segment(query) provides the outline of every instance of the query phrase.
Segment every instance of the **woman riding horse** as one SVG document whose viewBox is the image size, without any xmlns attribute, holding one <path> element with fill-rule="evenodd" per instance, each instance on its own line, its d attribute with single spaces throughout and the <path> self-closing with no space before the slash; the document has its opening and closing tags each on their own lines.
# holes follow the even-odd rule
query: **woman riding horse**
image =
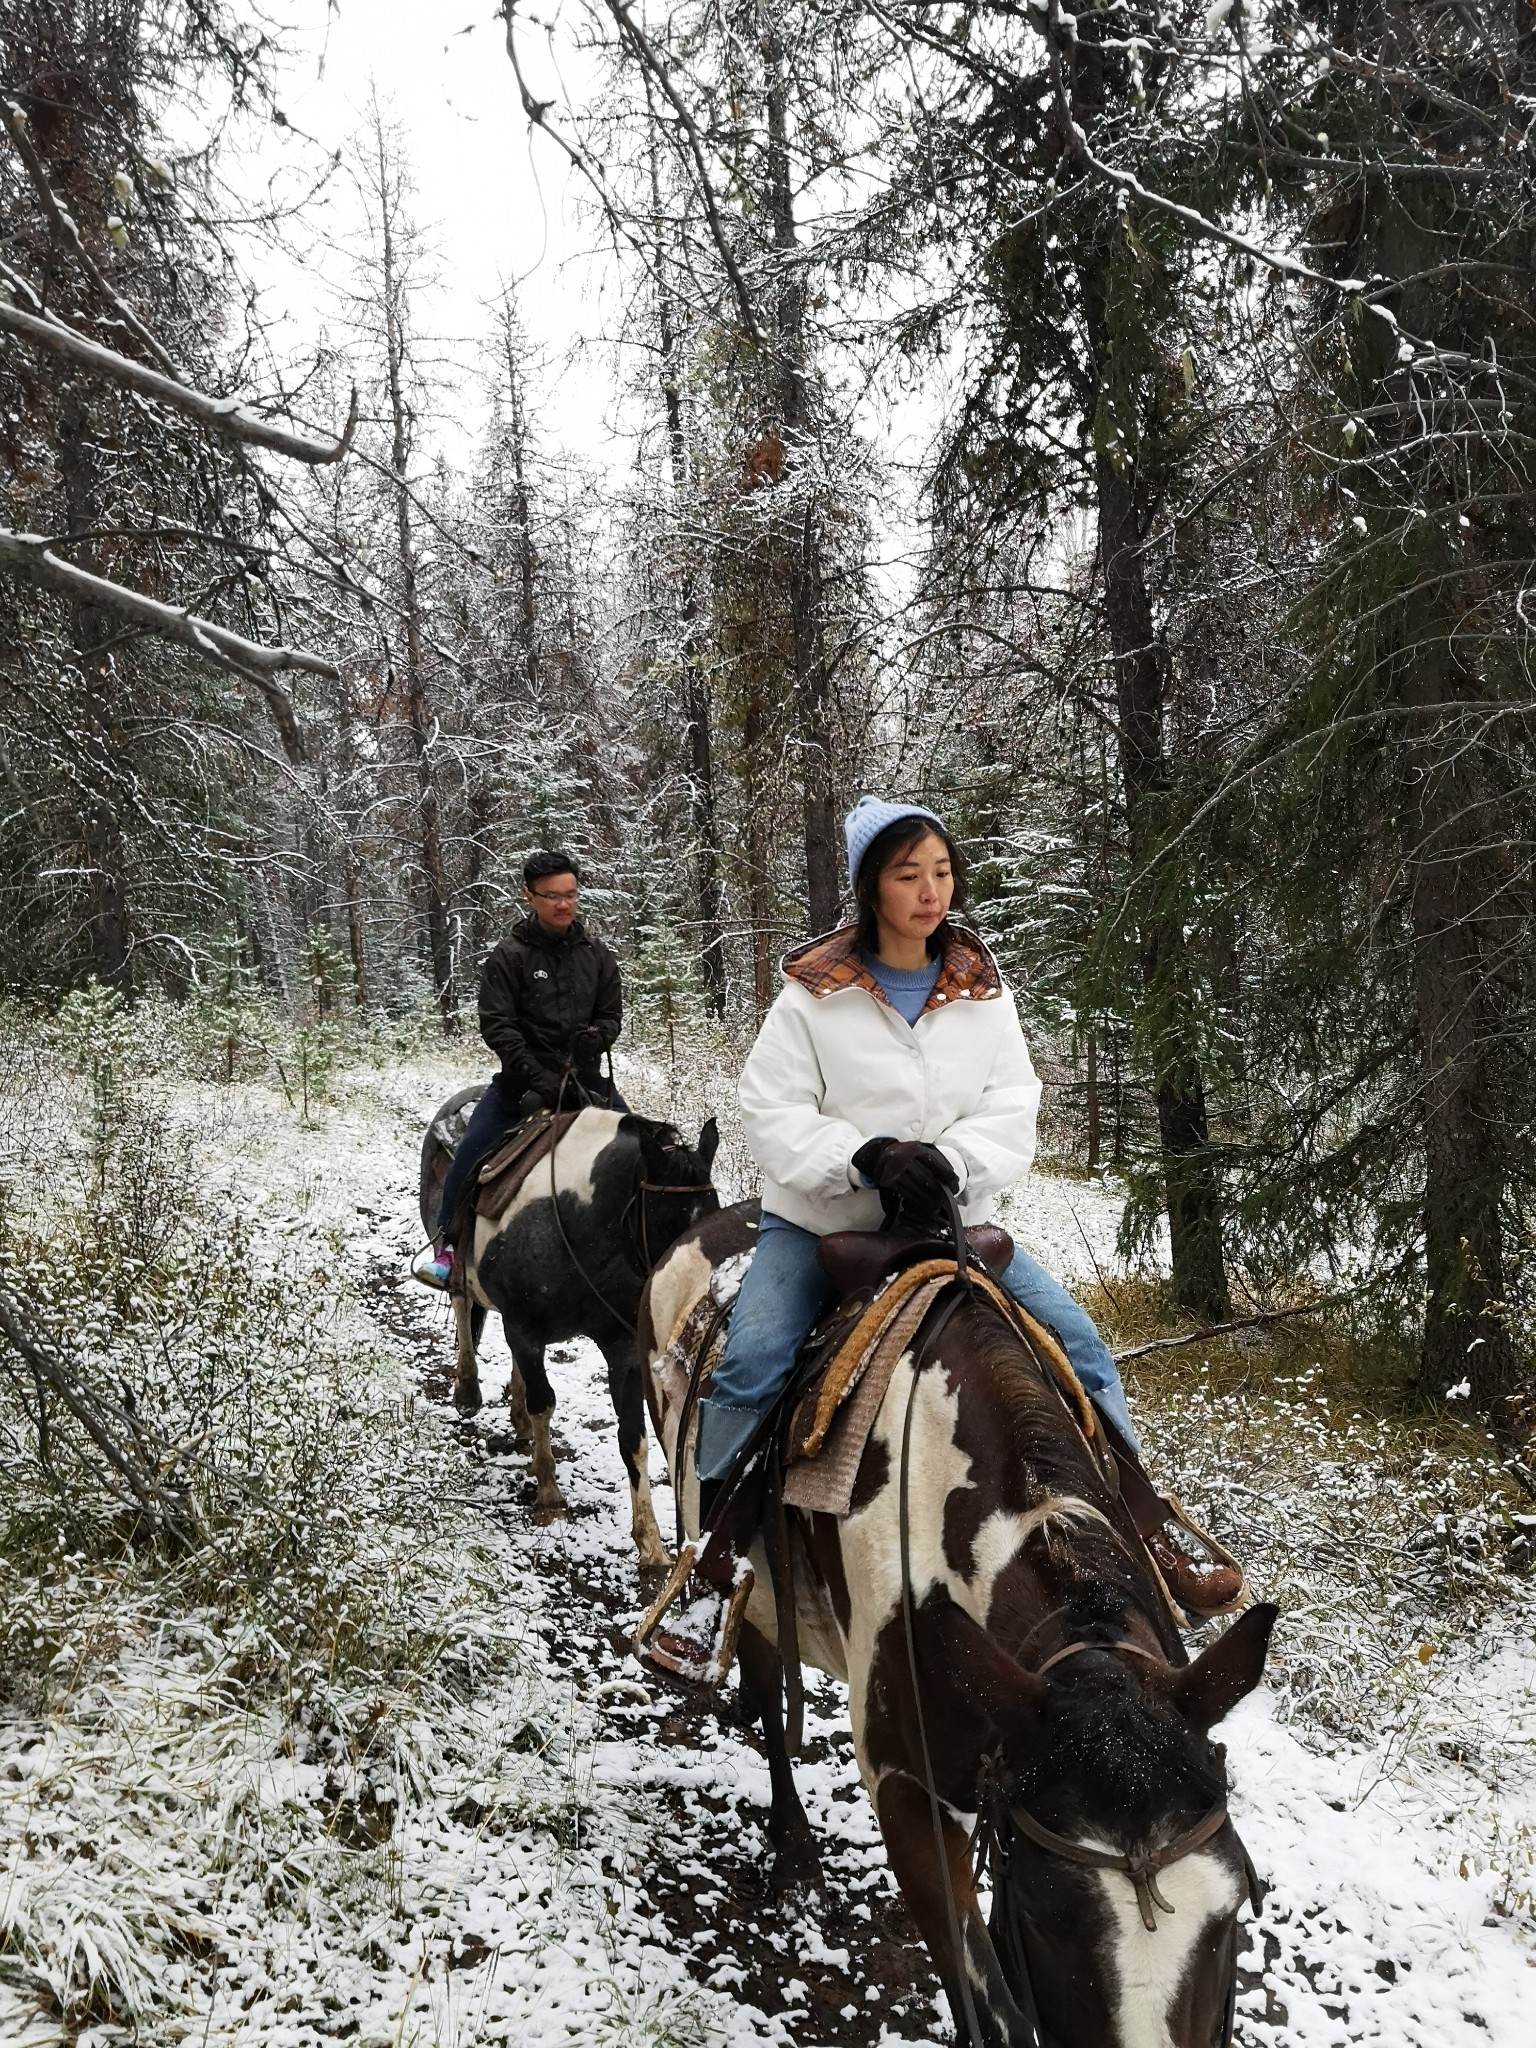
<svg viewBox="0 0 1536 2048">
<path fill-rule="evenodd" d="M 785 985 L 762 1025 L 739 1084 L 747 1141 L 762 1173 L 762 1217 L 756 1248 L 740 1288 L 720 1364 L 698 1409 L 697 1467 L 701 1526 L 788 1380 L 804 1338 L 837 1295 L 818 1258 L 819 1238 L 834 1231 L 878 1229 L 884 1212 L 899 1205 L 930 1209 L 952 1195 L 967 1225 L 989 1221 L 1000 1193 L 1024 1176 L 1033 1160 L 1040 1089 L 1011 994 L 985 944 L 950 914 L 965 904 L 965 858 L 933 811 L 864 796 L 845 820 L 849 878 L 857 902 L 857 922 L 795 949 L 784 960 Z M 1169 1510 L 1139 1470 L 1137 1441 L 1114 1360 L 1086 1312 L 1033 1258 L 1016 1248 L 1000 1282 L 1027 1312 L 1055 1334 L 1118 1444 L 1128 1503 L 1167 1585 L 1184 1608 L 1206 1614 L 1227 1608 L 1241 1592 L 1241 1575 L 1225 1563 L 1193 1556 L 1171 1535 Z M 719 1593 L 730 1589 L 752 1530 L 724 1525 L 701 1553 L 696 1570 Z M 690 1636 L 656 1635 L 648 1647 L 655 1660 L 690 1675 L 708 1667 L 711 1658 Z"/>
</svg>

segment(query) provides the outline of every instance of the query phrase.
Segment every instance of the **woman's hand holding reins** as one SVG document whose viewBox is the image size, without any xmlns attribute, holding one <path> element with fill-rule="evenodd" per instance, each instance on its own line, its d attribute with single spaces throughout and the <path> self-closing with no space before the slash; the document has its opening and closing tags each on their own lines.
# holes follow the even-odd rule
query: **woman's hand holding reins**
<svg viewBox="0 0 1536 2048">
<path fill-rule="evenodd" d="M 896 1206 L 919 1211 L 944 1210 L 946 1197 L 959 1192 L 959 1179 L 950 1160 L 936 1145 L 879 1136 L 866 1142 L 852 1156 L 852 1166 Z"/>
</svg>

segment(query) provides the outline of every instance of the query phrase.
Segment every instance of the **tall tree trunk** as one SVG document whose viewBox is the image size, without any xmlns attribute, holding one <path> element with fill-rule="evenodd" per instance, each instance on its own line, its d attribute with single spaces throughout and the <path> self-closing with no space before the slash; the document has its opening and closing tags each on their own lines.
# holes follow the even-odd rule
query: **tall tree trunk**
<svg viewBox="0 0 1536 2048">
<path fill-rule="evenodd" d="M 392 217 L 391 177 L 382 124 L 376 132 L 382 235 L 382 291 L 385 328 L 387 385 L 392 429 L 391 463 L 398 482 L 395 491 L 397 553 L 405 636 L 405 676 L 408 725 L 416 768 L 420 857 L 425 900 L 425 921 L 431 971 L 446 1033 L 452 1034 L 459 1026 L 449 923 L 450 895 L 442 849 L 440 798 L 430 752 L 434 721 L 427 691 L 422 612 L 410 497 L 404 483 L 411 451 L 411 417 L 405 389 L 405 344 L 401 302 L 404 287 L 397 268 Z"/>
<path fill-rule="evenodd" d="M 762 755 L 767 726 L 759 681 L 754 679 L 743 722 L 743 762 L 742 766 L 743 834 L 754 1000 L 759 1015 L 766 1012 L 776 994 L 773 955 L 773 905 L 771 835 L 769 827 L 769 796 L 762 773 Z"/>
<path fill-rule="evenodd" d="M 1152 910 L 1144 917 L 1139 935 L 1140 970 L 1145 994 L 1156 1005 L 1151 1050 L 1175 1298 L 1185 1313 L 1212 1321 L 1224 1321 L 1231 1312 L 1222 1239 L 1220 1191 L 1210 1151 L 1203 1080 L 1190 1016 L 1184 940 L 1177 917 Z M 1133 865 L 1140 866 L 1155 845 L 1157 802 L 1169 784 L 1162 723 L 1166 657 L 1154 621 L 1143 562 L 1144 530 L 1132 472 L 1101 448 L 1096 469 L 1107 626 L 1115 667 L 1122 785 Z"/>
<path fill-rule="evenodd" d="M 80 737 L 82 756 L 80 830 L 88 893 L 87 929 L 90 970 L 97 979 L 127 995 L 133 991 L 130 898 L 125 848 L 117 800 L 122 748 L 116 726 L 116 664 L 131 657 L 124 648 L 105 651 L 120 634 L 114 622 L 87 602 L 75 601 L 70 607 L 73 650 L 84 693 Z M 64 388 L 59 421 L 59 466 L 70 532 L 88 532 L 107 523 L 99 495 L 98 459 L 85 399 L 79 384 L 72 380 Z M 72 555 L 82 568 L 99 570 L 95 545 L 83 544 Z"/>
<path fill-rule="evenodd" d="M 803 504 L 797 528 L 786 535 L 788 587 L 802 788 L 802 812 L 810 930 L 821 933 L 836 925 L 841 892 L 832 750 L 831 683 L 825 640 L 825 596 L 821 541 L 813 490 L 802 461 L 798 465 Z M 798 251 L 788 127 L 788 88 L 785 52 L 777 29 L 765 14 L 761 46 L 766 75 L 768 199 L 778 266 L 775 318 L 778 350 L 778 403 L 785 446 L 792 461 L 806 432 L 805 335 L 805 288 L 796 263 Z"/>
<path fill-rule="evenodd" d="M 1488 870 L 1490 805 L 1478 773 L 1479 748 L 1459 723 L 1447 728 L 1444 703 L 1476 694 L 1476 679 L 1455 675 L 1449 653 L 1451 621 L 1425 623 L 1402 661 L 1400 696 L 1410 711 L 1401 778 L 1401 824 L 1410 889 L 1415 1017 L 1422 1072 L 1420 1092 L 1424 1153 L 1424 1221 L 1427 1297 L 1421 1356 L 1422 1384 L 1437 1399 L 1465 1384 L 1475 1408 L 1501 1422 L 1519 1383 L 1519 1366 L 1502 1311 L 1505 1284 L 1502 1218 L 1505 1178 L 1493 1079 L 1487 1064 L 1496 1036 L 1489 1000 L 1491 946 L 1485 923 L 1501 892 Z"/>
<path fill-rule="evenodd" d="M 1453 433 L 1449 454 L 1426 433 L 1423 389 L 1400 357 L 1397 330 L 1369 320 L 1356 329 L 1355 368 L 1371 397 L 1376 434 L 1405 448 L 1391 468 L 1416 576 L 1399 601 L 1395 690 L 1406 717 L 1400 758 L 1399 827 L 1408 882 L 1424 1178 L 1425 1316 L 1420 1357 L 1420 1382 L 1435 1398 L 1466 1385 L 1473 1408 L 1508 1427 L 1522 1372 L 1502 1311 L 1505 1282 L 1503 1212 L 1510 1142 L 1492 1064 L 1499 1036 L 1492 973 L 1512 899 L 1500 866 L 1505 836 L 1520 838 L 1489 779 L 1488 731 L 1475 715 L 1460 716 L 1446 706 L 1496 700 L 1498 683 L 1479 671 L 1480 634 L 1466 631 L 1478 603 L 1480 521 L 1457 516 L 1478 491 L 1479 437 Z M 1492 349 L 1446 268 L 1446 251 L 1460 246 L 1432 207 L 1406 204 L 1400 190 L 1367 186 L 1360 217 L 1362 256 L 1382 278 L 1403 280 L 1391 307 L 1405 331 L 1446 348 Z M 1361 54 L 1378 61 L 1414 50 L 1415 35 L 1407 0 L 1376 0 L 1353 25 Z M 1474 124 L 1425 97 L 1410 115 L 1426 154 L 1442 158 L 1482 145 Z M 1510 487 L 1503 448 L 1491 459 L 1498 493 Z M 1502 238 L 1487 246 L 1502 257 L 1508 245 Z M 1455 551 L 1445 536 L 1466 530 Z"/>
<path fill-rule="evenodd" d="M 534 552 L 531 528 L 531 502 L 526 470 L 526 420 L 521 369 L 517 359 L 515 321 L 510 300 L 503 310 L 503 334 L 508 376 L 509 438 L 513 476 L 512 512 L 518 529 L 518 591 L 524 674 L 529 695 L 536 700 L 539 692 L 538 617 Z"/>
<path fill-rule="evenodd" d="M 687 729 L 690 823 L 692 836 L 699 962 L 709 1005 L 717 1016 L 723 1016 L 726 1002 L 725 911 L 713 753 L 712 710 L 706 670 L 707 634 L 689 549 L 680 548 L 678 610 L 682 639 L 682 700 Z M 658 244 L 656 255 L 657 303 L 663 394 L 676 525 L 683 521 L 691 496 L 692 476 L 682 398 L 679 330 L 668 284 L 664 252 Z M 654 207 L 660 221 L 659 183 L 653 142 L 651 164 Z"/>
</svg>

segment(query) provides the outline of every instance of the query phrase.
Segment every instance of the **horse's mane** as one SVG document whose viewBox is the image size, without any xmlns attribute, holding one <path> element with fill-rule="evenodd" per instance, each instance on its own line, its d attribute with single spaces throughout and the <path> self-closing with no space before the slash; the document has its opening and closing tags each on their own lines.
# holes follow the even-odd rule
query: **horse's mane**
<svg viewBox="0 0 1536 2048">
<path fill-rule="evenodd" d="M 1078 1498 L 1107 1509 L 1106 1488 L 1083 1441 L 1058 1397 L 1014 1330 L 996 1314 L 986 1310 L 969 1318 L 967 1333 L 971 1368 L 983 1377 L 1019 1461 L 1028 1468 L 1044 1496 Z M 1063 1536 L 1079 1569 L 1061 1600 L 1060 1615 L 1067 1639 L 1123 1632 L 1131 1615 L 1161 1616 L 1161 1600 L 1144 1562 L 1114 1529 L 1095 1519 L 1074 1519 Z"/>
<path fill-rule="evenodd" d="M 1057 1787 L 1072 1786 L 1085 1795 L 1088 1811 L 1153 1822 L 1175 1806 L 1206 1809 L 1223 1795 L 1219 1762 L 1167 1702 L 1146 1692 L 1137 1674 L 1118 1658 L 1086 1656 L 1066 1661 L 1052 1676 L 1047 1699 L 1029 1740 L 1009 1762 L 1018 1793 L 1027 1803 Z M 1104 1485 L 1061 1402 L 1026 1354 L 1021 1338 L 997 1316 L 987 1311 L 967 1319 L 968 1365 L 983 1377 L 1015 1451 L 1043 1493 L 1105 1504 Z M 1160 1616 L 1159 1596 L 1145 1565 L 1115 1530 L 1096 1519 L 1074 1519 L 1061 1530 L 1075 1569 L 1053 1613 L 1061 1641 L 1110 1642 L 1125 1634 L 1131 1616 Z"/>
</svg>

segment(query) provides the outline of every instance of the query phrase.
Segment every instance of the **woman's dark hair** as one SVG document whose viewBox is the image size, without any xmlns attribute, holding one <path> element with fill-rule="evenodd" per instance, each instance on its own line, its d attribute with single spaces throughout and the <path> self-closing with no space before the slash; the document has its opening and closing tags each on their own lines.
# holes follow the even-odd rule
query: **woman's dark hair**
<svg viewBox="0 0 1536 2048">
<path fill-rule="evenodd" d="M 895 820 L 880 832 L 866 850 L 860 864 L 855 887 L 858 944 L 865 952 L 877 952 L 879 939 L 876 905 L 880 875 L 929 835 L 940 837 L 949 855 L 954 883 L 951 913 L 966 908 L 967 867 L 962 851 L 944 827 L 925 817 L 909 816 Z M 947 920 L 935 927 L 927 942 L 930 958 L 938 957 L 944 949 Z"/>
<path fill-rule="evenodd" d="M 581 878 L 579 864 L 573 855 L 558 851 L 541 850 L 533 852 L 523 864 L 524 885 L 531 890 L 537 881 L 570 872 L 579 885 Z"/>
</svg>

